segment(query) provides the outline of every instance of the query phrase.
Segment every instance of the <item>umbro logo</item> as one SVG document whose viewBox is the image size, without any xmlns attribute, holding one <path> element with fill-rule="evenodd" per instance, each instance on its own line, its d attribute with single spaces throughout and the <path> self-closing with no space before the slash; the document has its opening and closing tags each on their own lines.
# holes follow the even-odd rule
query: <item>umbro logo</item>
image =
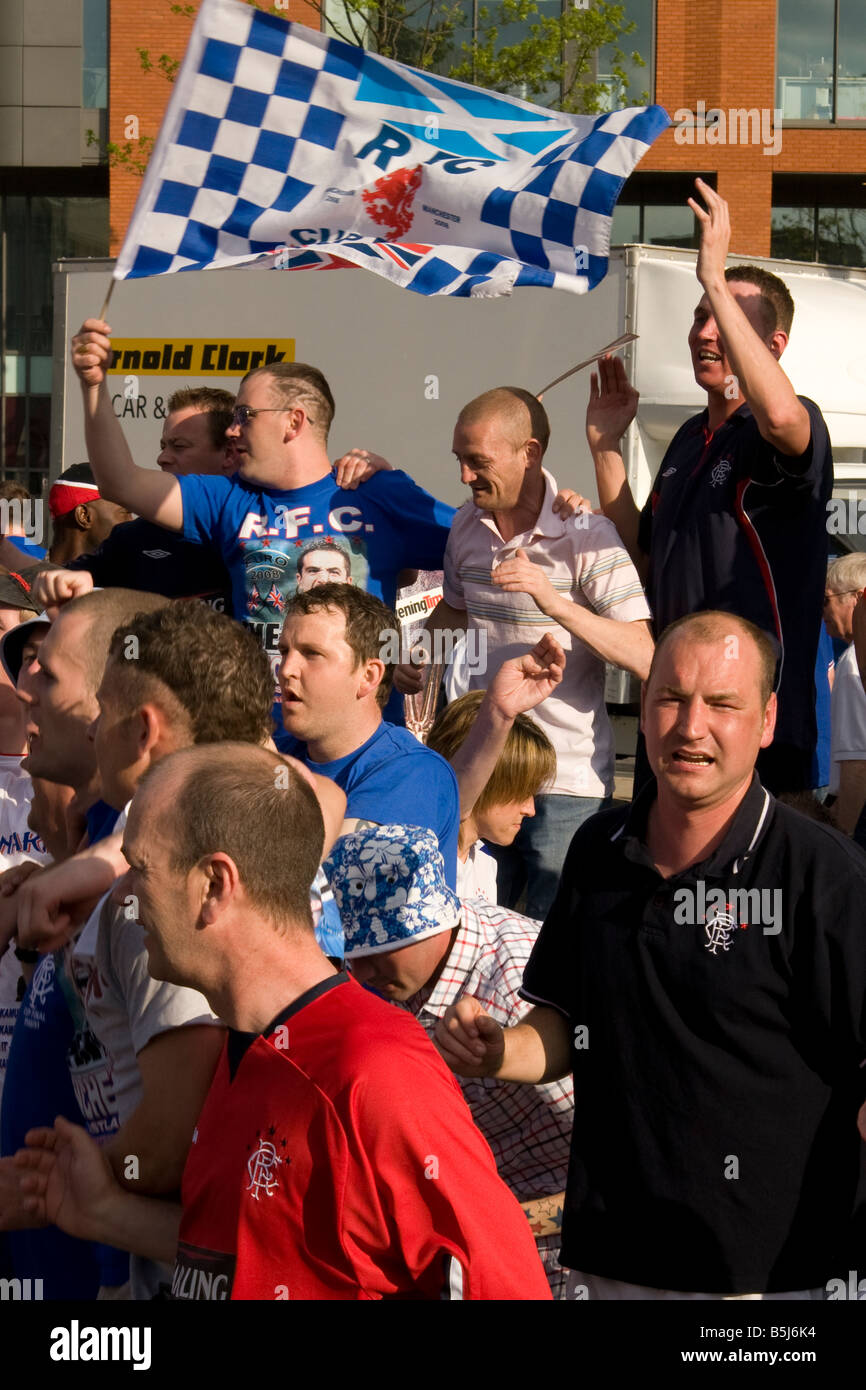
<svg viewBox="0 0 866 1390">
<path fill-rule="evenodd" d="M 152 559 L 160 559 L 168 557 L 172 553 L 161 549 L 154 549 L 152 550 L 146 550 L 142 553 Z"/>
</svg>

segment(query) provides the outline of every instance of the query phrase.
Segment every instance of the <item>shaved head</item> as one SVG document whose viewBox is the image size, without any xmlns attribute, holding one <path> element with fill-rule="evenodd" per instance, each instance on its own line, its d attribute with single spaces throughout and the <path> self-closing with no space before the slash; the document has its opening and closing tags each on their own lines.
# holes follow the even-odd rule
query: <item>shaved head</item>
<svg viewBox="0 0 866 1390">
<path fill-rule="evenodd" d="M 647 690 L 651 685 L 662 653 L 672 641 L 682 638 L 694 644 L 728 643 L 730 639 L 744 639 L 756 649 L 760 673 L 760 692 L 762 704 L 766 705 L 774 688 L 777 657 L 772 642 L 764 632 L 749 621 L 737 615 L 714 610 L 687 615 L 669 625 L 661 635 L 656 645 L 647 681 Z M 738 650 L 736 643 L 731 643 L 731 653 L 734 657 Z"/>
<path fill-rule="evenodd" d="M 521 387 L 498 387 L 485 392 L 468 403 L 459 413 L 457 427 L 475 425 L 481 421 L 495 420 L 504 435 L 516 450 L 520 448 L 529 438 L 538 440 L 543 457 L 549 443 L 550 427 L 545 410 L 536 397 Z"/>
</svg>

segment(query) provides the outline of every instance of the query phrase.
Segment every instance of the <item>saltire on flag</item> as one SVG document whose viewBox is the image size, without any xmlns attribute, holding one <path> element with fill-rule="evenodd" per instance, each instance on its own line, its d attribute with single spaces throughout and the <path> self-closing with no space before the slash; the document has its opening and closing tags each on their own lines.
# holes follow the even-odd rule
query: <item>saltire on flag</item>
<svg viewBox="0 0 866 1390">
<path fill-rule="evenodd" d="M 555 286 L 580 293 L 594 287 L 606 273 L 612 214 L 623 183 L 654 140 L 671 122 L 661 107 L 632 108 L 598 116 L 571 116 L 416 70 L 234 0 L 203 0 L 114 273 L 123 278 L 219 267 L 264 265 L 288 270 L 360 265 L 404 287 L 426 295 L 500 295 L 522 285 Z"/>
</svg>

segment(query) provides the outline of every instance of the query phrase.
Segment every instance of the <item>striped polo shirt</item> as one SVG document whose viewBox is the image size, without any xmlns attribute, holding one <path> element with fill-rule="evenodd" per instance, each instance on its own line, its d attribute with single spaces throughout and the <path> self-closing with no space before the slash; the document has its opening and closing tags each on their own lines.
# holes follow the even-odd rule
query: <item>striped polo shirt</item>
<svg viewBox="0 0 866 1390">
<path fill-rule="evenodd" d="M 539 517 L 530 529 L 506 542 L 500 534 L 493 516 L 469 501 L 455 514 L 446 550 L 443 593 L 447 603 L 468 613 L 469 626 L 484 634 L 487 646 L 486 668 L 472 675 L 469 688 L 486 688 L 502 663 L 534 646 L 545 632 L 550 632 L 566 651 L 566 670 L 555 695 L 542 702 L 531 715 L 549 736 L 557 755 L 557 774 L 548 792 L 597 798 L 612 794 L 614 775 L 614 741 L 604 702 L 604 662 L 571 634 L 543 614 L 529 594 L 502 590 L 491 581 L 494 569 L 522 548 L 545 572 L 553 587 L 581 606 L 614 621 L 630 622 L 652 618 L 638 575 L 612 523 L 599 515 L 581 514 L 564 519 L 552 511 L 558 487 L 553 477 L 544 469 L 545 495 Z"/>
</svg>

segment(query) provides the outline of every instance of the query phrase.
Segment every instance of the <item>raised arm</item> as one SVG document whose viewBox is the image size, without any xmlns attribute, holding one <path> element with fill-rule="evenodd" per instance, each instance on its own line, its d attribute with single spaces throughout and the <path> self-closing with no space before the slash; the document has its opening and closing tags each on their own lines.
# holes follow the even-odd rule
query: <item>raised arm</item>
<svg viewBox="0 0 866 1390">
<path fill-rule="evenodd" d="M 469 733 L 451 760 L 458 781 L 461 820 L 469 816 L 493 773 L 517 716 L 534 708 L 553 693 L 562 678 L 566 659 L 563 649 L 550 634 L 545 634 L 533 649 L 502 664 L 485 695 Z"/>
<path fill-rule="evenodd" d="M 701 224 L 701 238 L 696 274 L 708 297 L 739 394 L 748 403 L 763 438 L 781 454 L 795 457 L 805 453 L 812 435 L 810 417 L 777 359 L 789 340 L 780 328 L 771 335 L 776 355 L 758 335 L 735 298 L 725 278 L 725 264 L 731 233 L 728 205 L 712 188 L 700 179 L 696 179 L 696 186 L 706 204 L 706 211 L 692 197 L 687 201 Z"/>
<path fill-rule="evenodd" d="M 603 513 L 615 526 L 628 553 L 642 581 L 647 580 L 648 556 L 640 549 L 638 541 L 640 513 L 629 484 L 622 455 L 621 441 L 636 414 L 640 394 L 631 386 L 621 359 L 608 356 L 599 360 L 598 371 L 591 374 L 590 396 L 586 414 L 586 433 L 595 468 L 600 506 Z"/>
<path fill-rule="evenodd" d="M 72 341 L 72 363 L 81 382 L 88 456 L 102 496 L 125 506 L 135 513 L 172 530 L 181 531 L 183 526 L 183 512 L 180 486 L 176 478 L 159 470 L 139 467 L 133 460 L 120 424 L 114 413 L 107 382 L 107 372 L 112 353 L 109 326 L 101 320 L 87 319 Z"/>
</svg>

